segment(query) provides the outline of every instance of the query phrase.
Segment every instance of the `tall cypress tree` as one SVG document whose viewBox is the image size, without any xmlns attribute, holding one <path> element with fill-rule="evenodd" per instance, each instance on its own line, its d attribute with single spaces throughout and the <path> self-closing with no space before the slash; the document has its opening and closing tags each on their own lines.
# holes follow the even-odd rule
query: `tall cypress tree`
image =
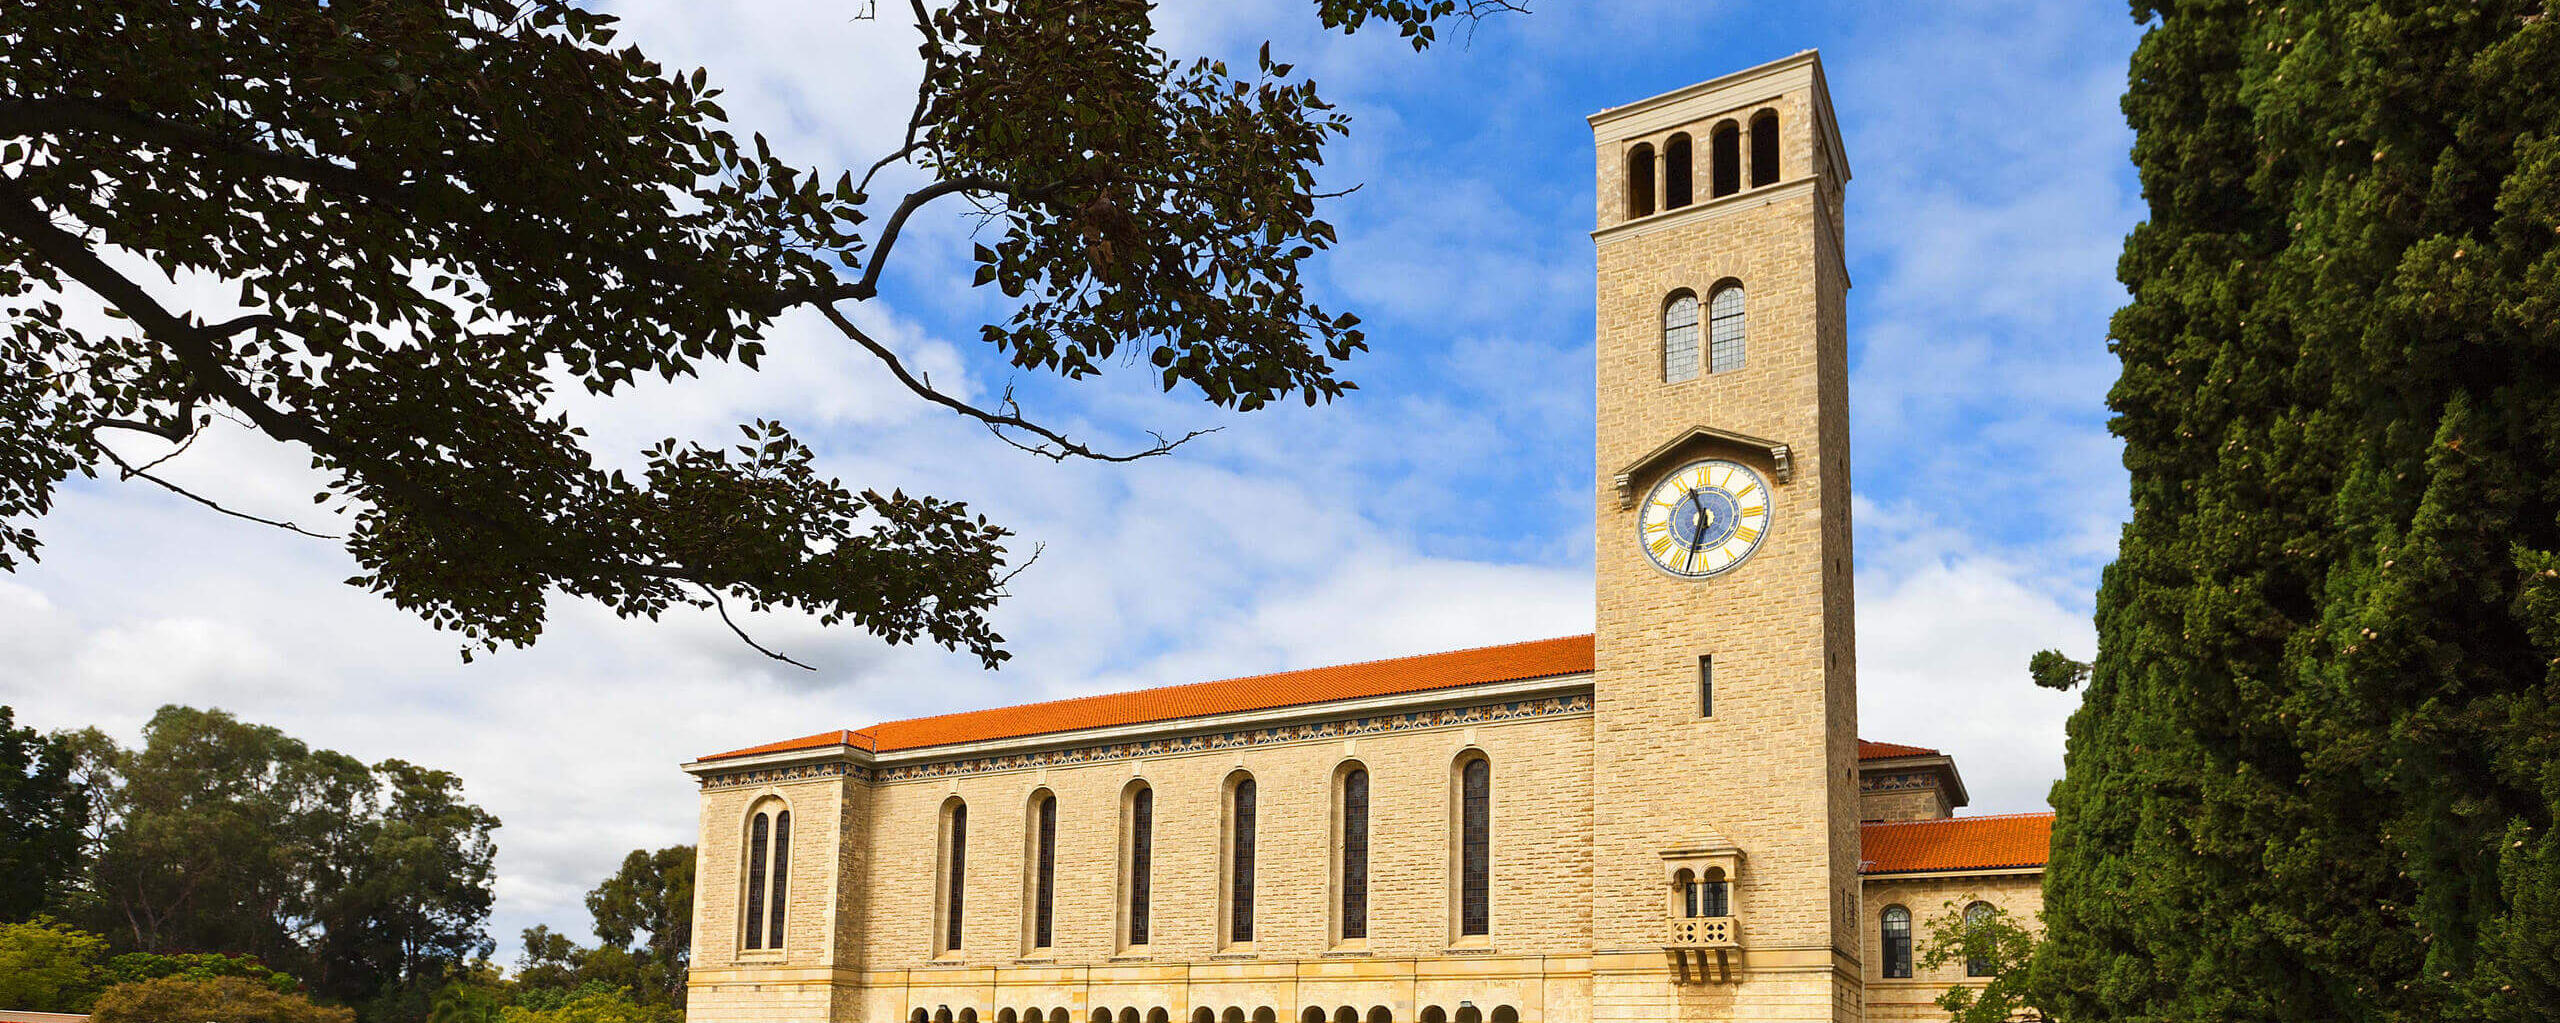
<svg viewBox="0 0 2560 1023">
<path fill-rule="evenodd" d="M 2134 296 L 2111 326 L 2124 371 L 2110 398 L 2132 481 L 2133 516 L 2098 594 L 2099 651 L 2060 785 L 2037 1000 L 2069 1020 L 2560 1020 L 2560 471 L 2560 21 L 2549 2 L 2202 0 L 2133 5 L 2151 29 L 2134 55 L 2125 106 L 2151 216 L 2129 237 L 2119 271 Z"/>
</svg>

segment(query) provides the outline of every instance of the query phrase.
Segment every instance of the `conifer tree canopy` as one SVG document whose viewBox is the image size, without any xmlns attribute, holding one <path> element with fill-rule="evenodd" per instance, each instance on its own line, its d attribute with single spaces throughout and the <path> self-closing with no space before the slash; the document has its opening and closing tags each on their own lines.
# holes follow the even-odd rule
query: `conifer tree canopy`
<svg viewBox="0 0 2560 1023">
<path fill-rule="evenodd" d="M 2069 1020 L 2560 1020 L 2560 486 L 2560 23 L 2546 2 L 2138 2 L 2133 12 L 2152 26 L 2134 56 L 2125 102 L 2150 218 L 2129 237 L 2119 270 L 2133 297 L 2111 326 L 2124 371 L 2110 398 L 2131 476 L 2133 516 L 2098 596 L 2099 650 L 2059 786 L 2037 1002 Z"/>
</svg>

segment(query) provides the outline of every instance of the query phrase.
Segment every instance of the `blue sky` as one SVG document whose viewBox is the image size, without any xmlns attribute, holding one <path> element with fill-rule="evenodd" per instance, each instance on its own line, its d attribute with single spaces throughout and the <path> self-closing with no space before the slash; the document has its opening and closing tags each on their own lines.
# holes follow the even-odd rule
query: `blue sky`
<svg viewBox="0 0 2560 1023">
<path fill-rule="evenodd" d="M 0 582 L 0 697 L 42 728 L 98 724 L 128 739 L 162 702 L 220 706 L 367 759 L 397 757 L 457 771 L 500 817 L 500 959 L 532 923 L 584 933 L 580 895 L 632 848 L 691 841 L 694 804 L 678 762 L 700 753 L 885 718 L 1585 631 L 1591 623 L 1592 159 L 1586 114 L 1808 48 L 1821 49 L 1853 170 L 1847 213 L 1863 732 L 1955 753 L 1982 813 L 2036 809 L 2056 774 L 2070 698 L 2026 685 L 2024 655 L 2047 645 L 2088 655 L 2090 597 L 2126 510 L 2123 471 L 2105 427 L 2114 258 L 2141 210 L 2116 99 L 2138 29 L 2117 6 L 2032 2 L 1937 4 L 1544 3 L 1416 55 L 1390 38 L 1322 33 L 1306 0 L 1170 3 L 1161 42 L 1176 52 L 1242 56 L 1268 38 L 1356 119 L 1324 173 L 1361 189 L 1327 209 L 1343 240 L 1313 276 L 1325 302 L 1367 319 L 1372 349 L 1348 368 L 1362 389 L 1335 405 L 1232 415 L 1150 389 L 1141 371 L 1073 387 L 1011 376 L 969 340 L 999 305 L 968 287 L 967 222 L 945 216 L 902 243 L 882 297 L 857 315 L 940 383 L 982 396 L 1015 382 L 1031 411 L 1086 436 L 1133 444 L 1149 430 L 1222 429 L 1167 458 L 1132 466 L 1051 465 L 919 405 L 808 318 L 785 321 L 767 370 L 643 388 L 608 402 L 563 398 L 614 461 L 665 435 L 711 438 L 760 415 L 800 427 L 847 481 L 969 500 L 1044 550 L 999 614 L 1017 659 L 991 676 L 968 659 L 779 619 L 756 623 L 761 636 L 824 669 L 813 676 L 763 661 L 699 615 L 638 624 L 560 602 L 543 645 L 462 664 L 446 636 L 337 581 L 351 572 L 341 551 L 199 512 L 141 486 L 79 485 L 45 524 L 46 561 Z M 734 118 L 803 163 L 859 167 L 892 144 L 912 99 L 913 39 L 901 20 L 851 21 L 846 3 L 623 3 L 628 39 L 673 65 L 707 67 Z M 211 437 L 171 467 L 184 480 L 242 506 L 309 517 L 310 480 L 294 452 L 237 432 Z M 176 280 L 161 290 L 183 299 L 223 294 L 218 282 Z"/>
</svg>

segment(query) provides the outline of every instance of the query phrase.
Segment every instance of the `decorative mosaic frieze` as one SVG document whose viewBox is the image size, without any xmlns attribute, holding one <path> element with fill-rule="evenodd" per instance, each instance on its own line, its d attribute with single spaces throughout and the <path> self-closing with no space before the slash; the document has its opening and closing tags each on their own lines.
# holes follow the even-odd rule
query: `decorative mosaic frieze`
<svg viewBox="0 0 2560 1023">
<path fill-rule="evenodd" d="M 1862 792 L 1896 791 L 1939 787 L 1938 773 L 1934 771 L 1919 771 L 1887 774 L 1861 773 L 1860 786 Z"/>
<path fill-rule="evenodd" d="M 1593 704 L 1590 694 L 1575 694 L 1466 707 L 1311 722 L 1200 735 L 1163 738 L 878 768 L 875 781 L 892 782 L 1143 758 L 1226 749 L 1590 712 Z"/>
<path fill-rule="evenodd" d="M 1217 750 L 1584 713 L 1593 709 L 1591 694 L 1579 693 L 1471 706 L 1274 726 L 1205 734 L 1159 738 L 882 767 L 834 763 L 759 769 L 706 777 L 701 784 L 707 789 L 809 780 L 813 778 L 847 776 L 866 782 L 894 782 L 1165 756 Z"/>
<path fill-rule="evenodd" d="M 752 769 L 703 777 L 700 784 L 703 789 L 719 789 L 789 783 L 839 777 L 849 777 L 867 783 L 873 780 L 874 768 L 838 761 Z"/>
</svg>

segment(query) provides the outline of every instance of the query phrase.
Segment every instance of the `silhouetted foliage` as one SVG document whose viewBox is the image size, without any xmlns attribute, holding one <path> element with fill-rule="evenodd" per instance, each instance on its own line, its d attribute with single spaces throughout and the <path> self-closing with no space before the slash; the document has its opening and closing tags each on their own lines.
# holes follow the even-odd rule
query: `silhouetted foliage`
<svg viewBox="0 0 2560 1023">
<path fill-rule="evenodd" d="M 777 316 L 813 309 L 914 393 L 1041 455 L 1116 460 L 1165 452 L 1180 440 L 1109 453 L 1035 422 L 1009 396 L 974 405 L 913 373 L 848 312 L 876 296 L 894 244 L 917 213 L 945 198 L 982 216 L 975 280 L 1009 308 L 980 338 L 1017 369 L 1080 380 L 1117 361 L 1143 366 L 1155 385 L 1238 410 L 1344 394 L 1339 364 L 1365 346 L 1355 317 L 1319 309 L 1303 294 L 1301 265 L 1336 239 L 1318 212 L 1314 167 L 1348 122 L 1267 48 L 1245 69 L 1158 51 L 1146 0 L 958 0 L 913 10 L 925 67 L 904 141 L 867 170 L 803 165 L 727 121 L 704 71 L 671 71 L 615 38 L 614 18 L 561 0 L 496 5 L 473 0 L 102 2 L 0 4 L 0 569 L 38 549 L 33 527 L 68 474 L 112 472 L 169 486 L 141 462 L 182 447 L 220 416 L 307 451 L 328 482 L 316 500 L 353 511 L 354 580 L 481 649 L 536 640 L 550 592 L 597 600 L 625 617 L 653 617 L 678 604 L 796 609 L 898 642 L 926 639 L 997 664 L 1005 654 L 985 616 L 1007 576 L 1006 532 L 955 501 L 848 487 L 817 472 L 814 453 L 779 422 L 744 424 L 745 444 L 669 439 L 647 449 L 637 476 L 601 467 L 572 421 L 544 409 L 560 386 L 607 396 L 644 377 L 686 378 L 708 364 L 758 365 Z M 1321 23 L 1346 30 L 1384 21 L 1421 49 L 1442 20 L 1509 5 L 1502 0 L 1314 0 Z M 112 329 L 82 328 L 55 299 L 67 291 L 95 297 L 119 318 Z M 925 179 L 905 194 L 872 196 L 874 175 L 901 164 Z M 212 279 L 234 301 L 187 302 L 171 278 Z"/>
</svg>

